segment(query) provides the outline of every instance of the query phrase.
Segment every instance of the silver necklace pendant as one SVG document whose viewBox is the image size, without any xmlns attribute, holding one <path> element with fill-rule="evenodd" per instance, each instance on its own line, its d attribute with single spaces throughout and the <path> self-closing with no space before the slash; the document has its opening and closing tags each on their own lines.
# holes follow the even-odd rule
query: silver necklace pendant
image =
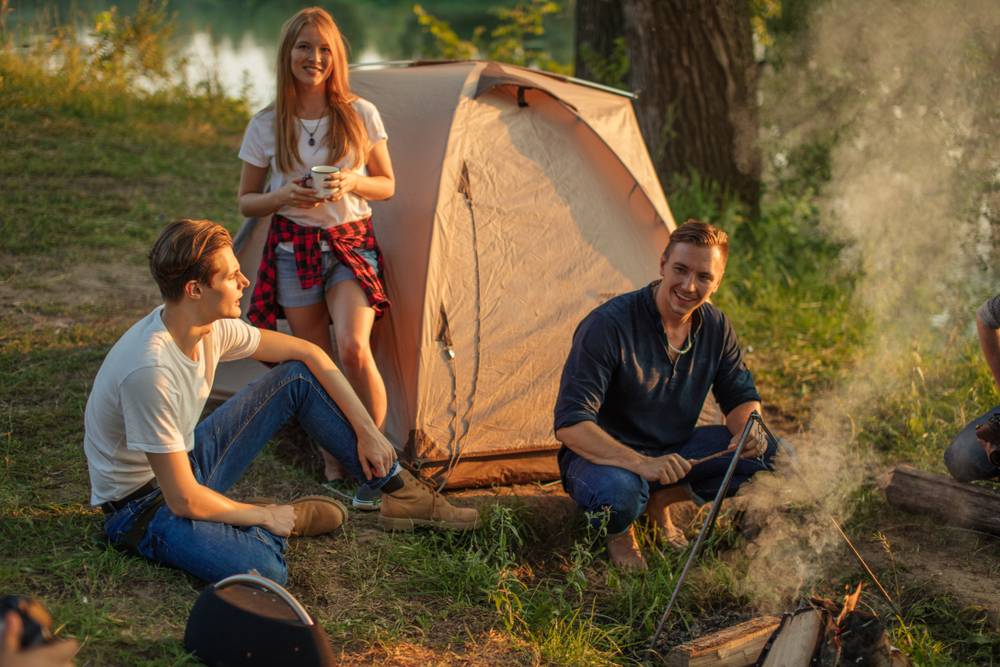
<svg viewBox="0 0 1000 667">
<path fill-rule="evenodd" d="M 314 137 L 315 133 L 318 131 L 319 127 L 322 122 L 322 119 L 317 120 L 316 126 L 311 132 L 307 126 L 300 117 L 299 122 L 305 132 L 309 135 L 308 144 L 310 147 L 314 147 L 316 145 L 316 141 Z"/>
</svg>

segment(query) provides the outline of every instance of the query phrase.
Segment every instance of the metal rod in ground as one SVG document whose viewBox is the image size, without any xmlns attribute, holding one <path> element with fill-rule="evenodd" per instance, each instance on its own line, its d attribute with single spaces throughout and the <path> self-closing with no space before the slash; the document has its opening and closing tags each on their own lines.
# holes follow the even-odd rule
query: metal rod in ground
<svg viewBox="0 0 1000 667">
<path fill-rule="evenodd" d="M 813 490 L 798 466 L 794 453 L 781 441 L 775 438 L 761 418 L 759 424 L 769 438 L 777 443 L 779 448 L 783 449 L 789 456 L 789 464 L 791 469 L 801 481 L 805 489 L 809 491 L 817 505 L 836 529 L 849 548 L 853 555 L 886 600 L 897 617 L 902 618 L 901 611 L 853 543 L 831 512 L 822 506 L 817 494 Z"/>
<path fill-rule="evenodd" d="M 655 651 L 655 646 L 673 607 L 682 585 L 691 566 L 696 559 L 702 544 L 713 527 L 718 514 L 731 482 L 737 464 L 748 439 L 754 422 L 760 419 L 758 412 L 754 410 L 748 418 L 722 482 L 709 513 L 693 545 L 683 568 L 678 578 L 667 606 L 649 643 L 648 650 Z"/>
<path fill-rule="evenodd" d="M 829 519 L 846 543 L 850 549 L 855 558 L 865 571 L 886 600 L 897 617 L 902 618 L 901 610 L 897 606 L 894 601 L 859 552 L 846 533 L 830 512 L 827 512 Z"/>
</svg>

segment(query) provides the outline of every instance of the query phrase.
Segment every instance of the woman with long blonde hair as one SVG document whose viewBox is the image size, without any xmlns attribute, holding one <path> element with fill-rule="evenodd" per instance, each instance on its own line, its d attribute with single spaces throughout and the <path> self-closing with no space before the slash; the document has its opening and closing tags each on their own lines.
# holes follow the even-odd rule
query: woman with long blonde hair
<svg viewBox="0 0 1000 667">
<path fill-rule="evenodd" d="M 350 92 L 346 50 L 339 28 L 324 9 L 313 7 L 298 12 L 283 25 L 277 61 L 277 91 L 275 102 L 254 116 L 247 127 L 239 155 L 243 162 L 239 193 L 239 210 L 244 216 L 273 218 L 247 318 L 258 327 L 273 328 L 282 311 L 295 335 L 313 342 L 334 355 L 328 324 L 332 319 L 337 352 L 342 370 L 377 425 L 382 428 L 387 408 L 386 390 L 370 347 L 372 324 L 389 306 L 381 279 L 381 254 L 372 232 L 370 201 L 391 198 L 395 185 L 385 130 L 376 106 Z M 325 455 L 327 479 L 338 477 L 337 461 Z M 310 177 L 311 167 L 334 167 L 327 176 Z M 270 171 L 269 192 L 264 188 Z"/>
</svg>

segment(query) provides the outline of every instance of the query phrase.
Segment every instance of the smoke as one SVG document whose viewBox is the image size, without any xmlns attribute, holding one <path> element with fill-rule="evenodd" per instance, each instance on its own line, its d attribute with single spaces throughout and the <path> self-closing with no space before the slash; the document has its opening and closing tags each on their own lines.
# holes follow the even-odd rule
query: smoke
<svg viewBox="0 0 1000 667">
<path fill-rule="evenodd" d="M 942 338 L 943 328 L 959 326 L 969 333 L 975 304 L 996 288 L 991 264 L 995 257 L 993 229 L 1000 207 L 1000 16 L 994 0 L 970 0 L 963 2 L 857 0 L 825 3 L 814 12 L 799 54 L 803 66 L 790 65 L 772 74 L 764 90 L 764 108 L 771 111 L 771 136 L 784 148 L 819 137 L 835 141 L 831 157 L 832 180 L 824 192 L 822 224 L 827 232 L 845 243 L 844 261 L 862 276 L 856 295 L 873 331 L 848 379 L 822 400 L 806 431 L 793 438 L 800 477 L 783 465 L 784 472 L 754 481 L 746 495 L 751 521 L 763 527 L 749 549 L 748 592 L 765 607 L 797 597 L 831 557 L 829 549 L 842 543 L 826 513 L 841 517 L 851 495 L 877 472 L 855 443 L 855 423 L 873 414 L 881 398 L 912 379 L 914 340 Z"/>
</svg>

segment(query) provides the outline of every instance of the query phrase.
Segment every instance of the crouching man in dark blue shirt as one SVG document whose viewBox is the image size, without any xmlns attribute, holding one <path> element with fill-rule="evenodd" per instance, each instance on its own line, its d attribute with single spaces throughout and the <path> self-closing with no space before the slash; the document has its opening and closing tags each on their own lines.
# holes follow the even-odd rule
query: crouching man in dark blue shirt
<svg viewBox="0 0 1000 667">
<path fill-rule="evenodd" d="M 707 301 L 721 283 L 728 255 L 728 237 L 724 232 L 704 222 L 691 220 L 675 229 L 661 258 L 660 279 L 639 290 L 615 297 L 591 312 L 577 327 L 562 376 L 555 411 L 555 433 L 560 442 L 559 463 L 564 489 L 590 514 L 595 525 L 607 519 L 609 557 L 616 566 L 642 570 L 647 566 L 634 536 L 632 522 L 646 509 L 656 533 L 674 547 L 685 545 L 684 534 L 670 523 L 669 504 L 688 499 L 711 499 L 718 491 L 732 454 L 693 465 L 695 461 L 734 446 L 752 410 L 761 410 L 760 400 L 728 317 Z M 777 443 L 750 440 L 736 469 L 730 493 L 771 462 Z M 725 425 L 695 427 L 710 388 L 726 417 Z"/>
</svg>

